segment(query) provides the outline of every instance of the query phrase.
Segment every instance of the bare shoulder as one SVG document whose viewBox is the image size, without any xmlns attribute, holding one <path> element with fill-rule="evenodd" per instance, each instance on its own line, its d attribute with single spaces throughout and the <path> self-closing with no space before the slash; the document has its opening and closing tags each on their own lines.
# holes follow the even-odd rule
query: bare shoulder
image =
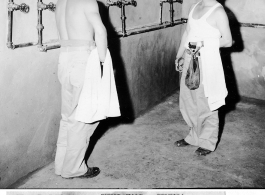
<svg viewBox="0 0 265 195">
<path fill-rule="evenodd" d="M 98 5 L 96 0 L 75 0 L 73 1 L 77 1 L 79 5 L 80 6 L 87 11 L 93 12 L 97 12 L 98 10 Z"/>
<path fill-rule="evenodd" d="M 224 6 L 218 6 L 214 11 L 214 17 L 219 20 L 226 20 L 227 19 L 227 15 L 224 8 L 222 7 Z"/>
<path fill-rule="evenodd" d="M 58 11 L 58 9 L 65 8 L 66 4 L 66 1 L 62 0 L 58 0 L 56 4 L 56 9 L 57 7 L 56 11 Z"/>
<path fill-rule="evenodd" d="M 194 8 L 197 3 L 194 3 L 190 6 L 189 10 L 189 14 L 193 8 Z"/>
<path fill-rule="evenodd" d="M 59 4 L 59 6 L 64 2 L 62 0 L 58 0 L 56 4 L 58 6 Z"/>
</svg>

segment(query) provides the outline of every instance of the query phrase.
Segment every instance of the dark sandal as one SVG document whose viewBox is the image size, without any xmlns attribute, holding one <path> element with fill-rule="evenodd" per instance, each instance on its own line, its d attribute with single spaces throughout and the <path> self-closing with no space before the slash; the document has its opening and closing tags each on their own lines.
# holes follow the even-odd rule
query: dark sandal
<svg viewBox="0 0 265 195">
<path fill-rule="evenodd" d="M 184 139 L 180 140 L 179 140 L 175 142 L 175 145 L 178 147 L 184 147 L 189 145 L 191 144 L 187 143 Z"/>
<path fill-rule="evenodd" d="M 66 179 L 82 178 L 80 179 L 88 178 L 92 178 L 96 176 L 100 173 L 100 169 L 97 167 L 88 167 L 88 169 L 86 173 L 80 176 L 65 178 Z"/>
<path fill-rule="evenodd" d="M 100 169 L 97 167 L 91 167 L 93 168 L 88 167 L 88 171 L 83 175 L 76 177 L 79 178 L 92 178 L 96 176 L 100 173 Z"/>
<path fill-rule="evenodd" d="M 205 156 L 211 153 L 212 151 L 199 147 L 195 152 L 197 155 L 201 156 Z"/>
</svg>

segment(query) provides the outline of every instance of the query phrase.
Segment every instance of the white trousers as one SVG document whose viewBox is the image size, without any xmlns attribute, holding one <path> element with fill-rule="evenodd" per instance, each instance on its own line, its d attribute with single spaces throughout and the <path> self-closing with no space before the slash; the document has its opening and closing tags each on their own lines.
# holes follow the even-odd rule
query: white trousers
<svg viewBox="0 0 265 195">
<path fill-rule="evenodd" d="M 55 174 L 60 175 L 66 178 L 78 176 L 82 175 L 87 172 L 87 168 L 84 162 L 82 162 L 87 148 L 89 143 L 90 138 L 97 126 L 98 126 L 99 122 L 91 124 L 80 122 L 75 120 L 75 115 L 76 109 L 83 84 L 84 80 L 86 64 L 89 55 L 91 50 L 87 47 L 77 47 L 74 49 L 70 47 L 68 48 L 62 48 L 59 59 L 58 72 L 58 77 L 62 87 L 61 91 L 62 99 L 61 112 L 62 118 L 60 122 L 60 126 L 57 144 L 57 147 L 55 159 Z"/>
<path fill-rule="evenodd" d="M 199 88 L 195 90 L 189 90 L 185 84 L 185 79 L 191 56 L 186 51 L 184 64 L 180 84 L 180 110 L 184 119 L 189 127 L 190 127 L 190 131 L 185 140 L 189 144 L 207 149 L 213 151 L 215 150 L 218 139 L 219 123 L 218 111 L 211 111 L 209 107 L 207 98 L 205 97 L 204 90 L 202 82 L 202 71 L 200 58 L 199 56 L 200 72 L 200 84 Z"/>
</svg>

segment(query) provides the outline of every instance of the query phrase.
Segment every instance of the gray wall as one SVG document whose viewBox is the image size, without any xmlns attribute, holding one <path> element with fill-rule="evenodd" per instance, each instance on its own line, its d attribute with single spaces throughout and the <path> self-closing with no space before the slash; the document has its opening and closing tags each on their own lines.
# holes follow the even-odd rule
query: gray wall
<svg viewBox="0 0 265 195">
<path fill-rule="evenodd" d="M 1 114 L 0 126 L 0 187 L 5 187 L 14 182 L 21 177 L 50 162 L 53 158 L 54 149 L 59 126 L 60 112 L 60 87 L 57 78 L 57 67 L 56 63 L 59 50 L 55 50 L 47 53 L 40 53 L 36 47 L 31 47 L 20 49 L 11 50 L 6 47 L 7 23 L 7 0 L 0 2 L 1 11 L 0 22 L 1 26 L 0 31 L 0 86 L 1 90 L 0 97 L 0 116 Z M 14 12 L 14 30 L 13 35 L 15 44 L 27 42 L 37 42 L 37 18 L 36 1 L 20 0 L 14 2 L 18 4 L 25 2 L 31 6 L 30 13 L 26 14 L 19 11 Z M 44 32 L 45 39 L 57 38 L 54 26 L 54 15 L 47 11 L 44 15 L 45 34 Z"/>
<path fill-rule="evenodd" d="M 0 129 L 0 187 L 5 188 L 15 182 L 20 178 L 37 169 L 48 164 L 54 160 L 54 154 L 59 126 L 60 114 L 60 86 L 57 79 L 57 64 L 59 49 L 51 50 L 46 53 L 39 52 L 36 46 L 11 50 L 6 47 L 7 23 L 7 0 L 0 2 L 0 26 L 0 86 L 1 90 L 0 97 L 0 108 L 1 112 Z M 152 107 L 178 88 L 178 75 L 174 70 L 174 64 L 176 49 L 179 44 L 180 39 L 181 25 L 170 28 L 123 38 L 114 38 L 115 31 L 121 27 L 120 10 L 116 7 L 111 7 L 108 15 L 105 6 L 99 2 L 103 19 L 110 35 L 109 46 L 114 63 L 115 74 L 123 118 L 120 119 L 133 119 Z M 15 0 L 15 4 L 27 3 L 31 9 L 27 15 L 18 11 L 14 12 L 14 24 L 13 39 L 15 44 L 27 42 L 37 42 L 37 16 L 36 1 L 28 0 Z M 130 6 L 126 6 L 127 24 L 127 29 L 159 22 L 159 0 L 139 0 L 137 8 Z M 44 28 L 44 42 L 57 38 L 53 12 L 46 10 L 43 17 Z M 181 17 L 181 4 L 175 4 L 175 20 Z M 169 20 L 169 5 L 164 5 L 164 20 Z M 44 3 L 55 2 L 56 0 L 43 1 Z"/>
<path fill-rule="evenodd" d="M 248 27 L 241 27 L 238 31 L 241 35 L 242 46 L 240 50 L 233 52 L 231 56 L 233 68 L 234 70 L 240 96 L 243 96 L 258 99 L 265 100 L 265 29 L 252 28 Z M 231 12 L 238 21 L 242 23 L 256 23 L 265 24 L 265 17 L 264 13 L 265 7 L 265 0 L 257 0 L 253 1 L 247 0 L 243 0 L 239 1 L 235 0 L 226 0 L 226 6 Z M 236 36 L 234 33 L 234 37 L 239 37 L 240 35 Z"/>
</svg>

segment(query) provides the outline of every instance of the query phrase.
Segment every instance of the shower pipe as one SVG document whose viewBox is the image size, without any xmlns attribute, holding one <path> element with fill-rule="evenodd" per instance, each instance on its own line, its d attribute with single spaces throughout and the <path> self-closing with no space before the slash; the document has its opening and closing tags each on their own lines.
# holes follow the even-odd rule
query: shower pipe
<svg viewBox="0 0 265 195">
<path fill-rule="evenodd" d="M 37 4 L 38 16 L 38 23 L 36 29 L 37 27 L 38 33 L 38 42 L 37 44 L 40 49 L 41 52 L 43 50 L 42 46 L 43 48 L 43 31 L 44 27 L 42 21 L 42 13 L 43 11 L 48 9 L 49 10 L 53 12 L 55 11 L 56 7 L 56 5 L 55 4 L 51 2 L 47 5 L 42 2 L 42 0 L 38 0 Z"/>
<path fill-rule="evenodd" d="M 160 3 L 160 24 L 163 24 L 162 18 L 163 10 L 163 4 L 165 3 L 169 3 L 170 5 L 170 11 L 169 9 L 170 13 L 170 22 L 173 27 L 174 25 L 174 12 L 173 3 L 181 3 L 182 5 L 183 1 L 184 0 L 161 0 Z"/>
<path fill-rule="evenodd" d="M 126 24 L 125 22 L 126 18 L 125 11 L 125 6 L 130 5 L 134 6 L 135 7 L 137 6 L 137 2 L 134 0 L 126 1 L 128 0 L 119 0 L 116 2 L 112 2 L 111 0 L 107 0 L 107 2 L 106 2 L 108 7 L 112 6 L 116 6 L 120 8 L 121 8 L 121 12 L 122 28 L 122 32 L 121 32 L 123 37 L 127 36 L 126 28 Z"/>
<path fill-rule="evenodd" d="M 265 24 L 251 23 L 240 23 L 238 24 L 242 27 L 260 28 L 265 28 Z M 186 18 L 182 18 L 183 22 L 183 23 L 187 23 L 188 19 Z"/>
<path fill-rule="evenodd" d="M 265 24 L 250 23 L 240 23 L 241 28 L 242 27 L 246 27 L 259 28 L 265 28 Z"/>
<path fill-rule="evenodd" d="M 175 20 L 172 23 L 172 19 L 170 22 L 166 21 L 158 24 L 144 25 L 140 27 L 129 29 L 126 32 L 125 25 L 125 13 L 123 9 L 121 19 L 122 19 L 124 23 L 123 22 L 122 30 L 120 31 L 116 31 L 118 37 L 122 37 L 134 35 L 144 33 L 161 29 L 167 28 L 185 23 L 187 19 L 183 18 Z M 61 45 L 59 44 L 52 45 L 48 46 L 49 45 L 43 45 L 42 40 L 42 32 L 44 28 L 42 24 L 42 15 L 41 11 L 45 9 L 50 9 L 50 11 L 54 11 L 56 9 L 56 5 L 55 5 L 51 3 L 48 5 L 43 4 L 41 0 L 39 0 L 38 5 L 39 17 L 37 29 L 38 29 L 39 35 L 38 43 L 28 43 L 28 45 L 38 45 L 41 52 L 45 52 L 48 50 L 56 49 L 61 47 Z M 109 6 L 117 6 L 121 8 L 122 8 L 122 2 L 126 5 L 127 3 L 131 4 L 132 2 L 136 7 L 136 1 L 134 4 L 133 1 L 129 2 L 121 1 L 113 2 L 112 2 L 108 0 Z M 53 43 L 58 41 L 52 41 L 45 43 Z"/>
<path fill-rule="evenodd" d="M 124 7 L 127 5 L 131 5 L 136 6 L 137 4 L 137 2 L 132 0 L 133 1 L 127 2 L 129 1 L 120 0 L 113 2 L 109 0 L 107 0 L 107 4 L 108 8 L 111 6 L 116 6 L 120 8 L 121 8 L 121 15 L 122 23 L 122 27 L 120 31 L 115 31 L 117 32 L 116 36 L 120 37 L 124 37 L 148 32 L 166 28 L 181 24 L 183 24 L 183 20 L 181 19 L 175 20 L 168 22 L 163 22 L 159 24 L 144 25 L 144 26 L 139 27 L 131 29 L 126 30 L 125 19 L 126 19 Z M 47 46 L 43 46 L 41 49 L 41 51 L 46 52 L 47 50 L 60 48 L 60 44 L 56 44 L 58 45 Z M 181 2 L 182 4 L 182 0 L 181 0 Z M 173 1 L 176 2 L 178 1 Z"/>
<path fill-rule="evenodd" d="M 163 29 L 182 24 L 187 23 L 188 18 L 182 18 L 180 19 L 174 20 L 172 24 L 171 20 L 169 23 L 168 21 L 164 22 L 157 24 L 147 25 L 136 28 L 126 30 L 126 36 L 129 36 L 144 33 L 153 31 Z M 240 26 L 243 27 L 262 28 L 264 28 L 265 30 L 265 24 L 247 23 L 240 23 Z M 43 51 L 48 51 L 46 50 L 60 48 L 60 45 L 54 45 L 52 46 L 45 46 L 41 49 L 43 49 Z M 117 31 L 117 36 L 119 37 L 123 37 L 124 35 L 122 31 Z"/>
<path fill-rule="evenodd" d="M 6 44 L 8 48 L 13 49 L 23 47 L 32 46 L 37 44 L 31 42 L 27 43 L 17 44 L 13 44 L 12 36 L 13 24 L 13 12 L 19 10 L 24 13 L 28 13 L 30 9 L 28 5 L 24 3 L 23 3 L 19 5 L 15 4 L 13 0 L 9 0 L 8 3 L 8 25 L 7 40 L 7 44 Z"/>
<path fill-rule="evenodd" d="M 61 47 L 61 45 L 59 44 L 54 44 L 56 45 L 51 45 L 47 46 L 49 45 L 45 45 L 41 47 L 40 46 L 40 51 L 43 52 L 47 52 L 48 50 L 57 49 Z M 57 40 L 56 42 L 58 42 Z"/>
<path fill-rule="evenodd" d="M 126 32 L 126 36 L 130 36 L 139 34 L 153 31 L 167 28 L 185 23 L 185 19 L 176 19 L 178 20 L 174 20 L 173 23 L 168 21 L 164 22 L 161 25 L 160 23 L 158 24 L 145 25 L 140 27 L 129 29 Z M 47 46 L 43 46 L 41 49 L 42 52 L 46 52 L 48 50 L 60 48 L 60 44 L 56 44 L 58 45 Z M 124 37 L 124 34 L 122 30 L 120 31 L 115 31 L 117 32 L 116 36 L 119 37 Z"/>
<path fill-rule="evenodd" d="M 121 13 L 122 27 L 122 31 L 117 34 L 123 37 L 127 36 L 126 33 L 126 27 L 125 22 L 126 18 L 125 13 L 125 7 L 126 5 L 130 5 L 137 6 L 137 2 L 134 0 L 129 1 L 123 0 L 119 0 L 115 2 L 111 1 L 112 0 L 107 0 L 106 5 L 107 3 L 108 9 L 111 6 L 116 6 L 120 8 L 121 8 Z M 40 49 L 41 52 L 46 52 L 48 50 L 60 48 L 60 44 L 55 44 L 57 45 L 47 46 L 42 46 Z"/>
<path fill-rule="evenodd" d="M 60 46 L 61 45 L 53 46 L 41 46 L 43 45 L 42 40 L 43 39 L 42 32 L 44 28 L 44 27 L 42 23 L 42 10 L 48 9 L 51 11 L 55 11 L 56 7 L 55 5 L 56 4 L 50 3 L 47 5 L 43 4 L 42 1 L 43 0 L 38 0 L 37 9 L 38 7 L 38 27 L 37 25 L 38 33 L 38 42 L 31 42 L 19 44 L 13 44 L 12 40 L 13 20 L 13 12 L 17 10 L 20 10 L 21 12 L 28 13 L 29 11 L 29 6 L 24 3 L 23 3 L 20 5 L 15 4 L 14 1 L 15 0 L 9 0 L 8 5 L 8 24 L 7 43 L 7 47 L 11 49 L 13 49 L 25 47 L 34 46 L 38 45 L 40 47 L 40 51 L 45 51 L 46 49 L 47 48 L 51 47 L 51 49 L 54 48 L 59 48 Z M 55 42 L 53 41 L 49 41 L 44 44 L 47 44 Z"/>
<path fill-rule="evenodd" d="M 129 36 L 144 33 L 153 31 L 167 28 L 182 24 L 185 22 L 181 19 L 178 19 L 171 22 L 172 21 L 168 22 L 169 21 L 164 22 L 161 24 L 154 24 L 138 27 L 139 28 L 128 29 L 126 35 Z M 117 35 L 120 37 L 123 37 L 123 33 L 121 31 L 117 31 Z"/>
</svg>

